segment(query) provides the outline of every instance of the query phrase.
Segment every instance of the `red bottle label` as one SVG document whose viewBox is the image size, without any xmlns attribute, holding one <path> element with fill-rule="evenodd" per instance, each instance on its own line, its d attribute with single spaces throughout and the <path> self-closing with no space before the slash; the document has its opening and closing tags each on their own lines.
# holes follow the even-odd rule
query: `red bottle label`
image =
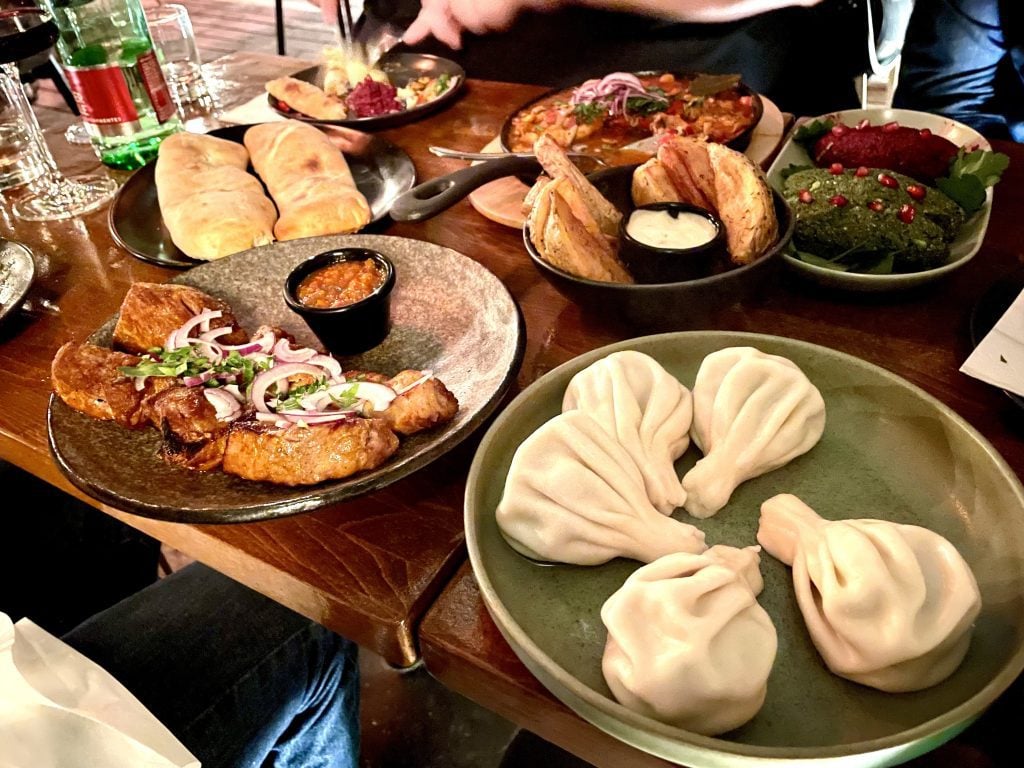
<svg viewBox="0 0 1024 768">
<path fill-rule="evenodd" d="M 80 68 L 65 67 L 64 71 L 71 91 L 84 121 L 95 124 L 114 124 L 134 122 L 139 118 L 125 77 L 120 67 L 115 65 Z"/>
<path fill-rule="evenodd" d="M 176 107 L 172 101 L 168 87 L 161 68 L 154 52 L 150 51 L 137 57 L 137 64 L 145 88 L 148 94 L 158 121 L 162 124 L 176 114 Z"/>
</svg>

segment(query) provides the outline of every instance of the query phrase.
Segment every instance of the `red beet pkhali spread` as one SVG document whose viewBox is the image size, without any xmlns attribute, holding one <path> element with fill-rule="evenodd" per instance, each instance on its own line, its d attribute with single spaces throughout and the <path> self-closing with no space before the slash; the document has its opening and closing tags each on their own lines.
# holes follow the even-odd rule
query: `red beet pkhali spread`
<svg viewBox="0 0 1024 768">
<path fill-rule="evenodd" d="M 883 168 L 899 172 L 932 185 L 935 179 L 947 175 L 951 159 L 957 155 L 958 147 L 947 139 L 923 129 L 910 128 L 894 123 L 878 126 L 867 125 L 866 121 L 855 127 L 838 124 L 818 140 L 814 149 L 814 159 L 818 165 L 827 167 L 831 164 L 838 163 L 845 167 L 866 167 Z"/>
<path fill-rule="evenodd" d="M 389 84 L 378 82 L 368 76 L 351 90 L 346 99 L 347 108 L 360 118 L 382 115 L 403 110 L 403 106 L 396 98 L 397 92 L 396 88 Z"/>
</svg>

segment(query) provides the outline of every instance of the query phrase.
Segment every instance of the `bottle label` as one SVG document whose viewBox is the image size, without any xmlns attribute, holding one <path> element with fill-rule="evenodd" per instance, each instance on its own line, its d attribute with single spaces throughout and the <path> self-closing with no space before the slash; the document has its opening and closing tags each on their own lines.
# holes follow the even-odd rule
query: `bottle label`
<svg viewBox="0 0 1024 768">
<path fill-rule="evenodd" d="M 78 68 L 69 66 L 63 68 L 70 88 L 84 122 L 103 125 L 133 122 L 138 119 L 138 114 L 122 69 L 117 64 Z"/>
<path fill-rule="evenodd" d="M 137 57 L 137 63 L 143 84 L 153 106 L 158 122 L 164 123 L 176 114 L 176 107 L 172 101 L 168 87 L 161 68 L 154 51 L 151 50 Z"/>
</svg>

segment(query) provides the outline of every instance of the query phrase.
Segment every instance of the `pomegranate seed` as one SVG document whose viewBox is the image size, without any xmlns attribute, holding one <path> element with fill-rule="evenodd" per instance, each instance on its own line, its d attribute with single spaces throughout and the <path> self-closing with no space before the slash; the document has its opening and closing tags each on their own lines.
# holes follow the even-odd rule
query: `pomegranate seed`
<svg viewBox="0 0 1024 768">
<path fill-rule="evenodd" d="M 914 219 L 916 214 L 916 210 L 911 204 L 903 204 L 900 208 L 897 214 L 898 218 L 905 224 L 910 224 Z"/>
<path fill-rule="evenodd" d="M 870 123 L 868 119 L 864 118 L 858 123 L 856 127 L 857 130 L 862 130 L 869 127 Z"/>
<path fill-rule="evenodd" d="M 884 211 L 885 205 L 883 201 L 879 199 L 874 199 L 867 204 L 867 207 L 872 211 L 878 213 Z"/>
<path fill-rule="evenodd" d="M 829 202 L 834 206 L 839 207 L 847 206 L 848 200 L 844 195 L 838 194 L 829 198 Z"/>
<path fill-rule="evenodd" d="M 741 105 L 746 106 L 750 106 L 752 103 L 752 96 L 742 96 L 739 101 Z"/>
<path fill-rule="evenodd" d="M 926 197 L 927 191 L 925 186 L 914 184 L 906 186 L 906 191 L 910 197 L 918 201 L 922 200 Z"/>
<path fill-rule="evenodd" d="M 883 127 L 883 131 L 888 132 L 892 132 L 898 130 L 900 126 L 898 122 L 893 121 L 893 122 L 886 123 Z"/>
<path fill-rule="evenodd" d="M 855 172 L 855 176 L 862 178 L 867 176 L 870 172 L 868 168 L 863 166 L 859 166 Z"/>
<path fill-rule="evenodd" d="M 877 181 L 883 186 L 893 189 L 899 188 L 899 184 L 897 180 L 890 175 L 881 172 L 877 177 Z"/>
<path fill-rule="evenodd" d="M 829 170 L 832 175 L 841 175 L 844 170 L 843 164 L 836 162 L 831 164 Z"/>
<path fill-rule="evenodd" d="M 848 127 L 841 123 L 835 125 L 831 130 L 831 134 L 838 136 L 843 135 L 848 129 Z"/>
<path fill-rule="evenodd" d="M 806 189 L 802 189 L 799 193 L 798 198 L 800 202 L 807 204 L 812 203 L 814 199 L 810 192 Z"/>
<path fill-rule="evenodd" d="M 932 133 L 929 129 L 926 128 L 919 131 L 919 135 L 923 137 L 929 137 L 933 134 Z"/>
</svg>

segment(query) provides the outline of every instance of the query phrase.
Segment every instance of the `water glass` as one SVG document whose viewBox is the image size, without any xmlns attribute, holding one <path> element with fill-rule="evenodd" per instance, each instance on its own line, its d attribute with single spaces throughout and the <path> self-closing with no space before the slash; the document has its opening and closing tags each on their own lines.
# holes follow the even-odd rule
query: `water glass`
<svg viewBox="0 0 1024 768">
<path fill-rule="evenodd" d="M 32 133 L 31 129 L 18 106 L 9 95 L 6 88 L 0 85 L 0 190 L 19 186 L 37 179 L 44 173 L 45 167 Z M 12 84 L 11 87 L 20 87 L 20 84 Z"/>
<path fill-rule="evenodd" d="M 147 22 L 155 48 L 171 93 L 183 116 L 212 107 L 212 100 L 201 69 L 201 60 L 191 21 L 186 7 L 179 4 L 163 4 L 147 12 Z"/>
</svg>

